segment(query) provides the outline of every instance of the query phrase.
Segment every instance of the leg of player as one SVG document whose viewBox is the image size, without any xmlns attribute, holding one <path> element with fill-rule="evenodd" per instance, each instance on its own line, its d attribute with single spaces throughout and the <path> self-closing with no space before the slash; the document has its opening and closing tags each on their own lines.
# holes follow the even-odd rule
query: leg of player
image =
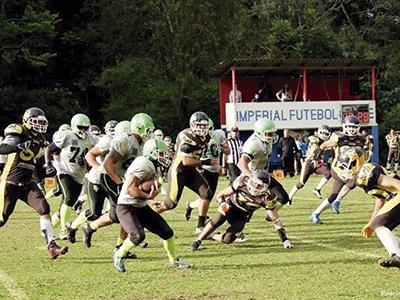
<svg viewBox="0 0 400 300">
<path fill-rule="evenodd" d="M 185 210 L 184 215 L 186 220 L 190 220 L 192 210 L 196 208 L 199 208 L 201 199 L 199 198 L 191 202 L 187 202 L 185 205 Z"/>
<path fill-rule="evenodd" d="M 341 202 L 340 202 L 348 193 L 353 187 L 346 184 L 341 189 L 336 198 L 331 204 L 332 209 L 334 213 L 339 214 L 340 212 L 340 206 Z"/>
<path fill-rule="evenodd" d="M 196 235 L 200 233 L 204 228 L 206 219 L 207 219 L 207 212 L 208 214 L 209 207 L 211 200 L 205 199 L 201 199 L 198 210 L 199 212 L 198 220 L 195 232 Z"/>
</svg>

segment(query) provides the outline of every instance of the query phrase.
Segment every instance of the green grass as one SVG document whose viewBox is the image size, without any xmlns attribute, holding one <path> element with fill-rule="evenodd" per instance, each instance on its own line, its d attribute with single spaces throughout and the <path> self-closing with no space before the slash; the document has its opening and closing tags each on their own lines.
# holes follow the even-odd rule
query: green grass
<svg viewBox="0 0 400 300">
<path fill-rule="evenodd" d="M 87 249 L 81 241 L 81 231 L 77 236 L 80 240 L 70 247 L 70 253 L 54 261 L 49 261 L 39 231 L 38 216 L 21 201 L 6 226 L 0 229 L 0 299 L 12 298 L 11 294 L 32 299 L 248 299 L 400 299 L 400 289 L 397 278 L 400 274 L 398 269 L 383 269 L 376 264 L 378 257 L 387 255 L 377 238 L 364 239 L 360 232 L 368 220 L 375 201 L 360 190 L 353 190 L 343 201 L 341 215 L 335 215 L 329 210 L 322 215 L 323 225 L 312 225 L 307 218 L 319 201 L 312 193 L 312 189 L 317 183 L 320 177 L 312 177 L 306 187 L 297 194 L 292 207 L 283 207 L 281 215 L 286 224 L 288 235 L 297 248 L 290 250 L 284 250 L 271 224 L 264 221 L 265 211 L 257 211 L 245 231 L 249 238 L 248 242 L 225 245 L 206 240 L 199 251 L 191 253 L 186 250 L 194 237 L 196 215 L 188 222 L 183 219 L 183 203 L 196 197 L 186 190 L 177 209 L 164 215 L 175 232 L 179 255 L 192 264 L 194 268 L 187 270 L 170 269 L 161 241 L 154 235 L 148 234 L 146 239 L 151 245 L 146 249 L 135 249 L 135 253 L 139 256 L 137 260 L 126 262 L 127 272 L 121 275 L 114 268 L 112 261 L 113 248 L 120 228 L 116 225 L 100 230 L 94 237 L 92 248 Z M 281 181 L 288 191 L 295 182 L 292 178 Z M 324 188 L 324 195 L 329 194 L 331 183 Z M 209 215 L 214 216 L 216 206 L 214 202 Z M 220 188 L 227 186 L 227 180 L 221 179 Z M 59 205 L 51 202 L 53 209 Z"/>
</svg>

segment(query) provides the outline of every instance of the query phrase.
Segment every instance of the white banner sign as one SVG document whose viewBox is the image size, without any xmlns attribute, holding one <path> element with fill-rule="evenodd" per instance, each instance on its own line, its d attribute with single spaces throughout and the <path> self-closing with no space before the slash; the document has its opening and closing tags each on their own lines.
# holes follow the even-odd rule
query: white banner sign
<svg viewBox="0 0 400 300">
<path fill-rule="evenodd" d="M 259 119 L 264 118 L 273 120 L 278 129 L 305 129 L 316 128 L 323 124 L 333 127 L 340 127 L 343 119 L 346 115 L 353 114 L 359 117 L 362 125 L 369 126 L 376 125 L 375 101 L 363 100 L 349 100 L 347 101 L 320 101 L 298 102 L 286 102 L 232 103 L 226 103 L 226 126 L 228 130 L 234 126 L 238 126 L 240 130 L 252 130 L 255 122 Z"/>
</svg>

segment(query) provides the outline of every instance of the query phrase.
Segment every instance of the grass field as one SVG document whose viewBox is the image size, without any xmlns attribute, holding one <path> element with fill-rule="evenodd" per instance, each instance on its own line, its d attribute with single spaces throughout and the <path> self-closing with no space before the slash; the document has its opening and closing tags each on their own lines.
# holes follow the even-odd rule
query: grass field
<svg viewBox="0 0 400 300">
<path fill-rule="evenodd" d="M 375 201 L 360 190 L 353 190 L 343 201 L 341 215 L 335 215 L 329 210 L 322 215 L 323 225 L 313 225 L 307 218 L 319 201 L 311 192 L 320 177 L 312 177 L 306 187 L 298 193 L 293 206 L 282 208 L 281 214 L 287 226 L 288 236 L 297 248 L 290 250 L 284 250 L 271 224 L 264 221 L 265 211 L 258 210 L 245 230 L 249 241 L 225 245 L 205 240 L 198 252 L 191 253 L 186 249 L 193 239 L 197 216 L 188 222 L 183 219 L 183 203 L 196 197 L 190 192 L 185 192 L 177 209 L 164 215 L 175 232 L 179 255 L 193 265 L 193 269 L 170 269 L 161 241 L 150 233 L 146 238 L 150 245 L 148 249 L 135 249 L 139 259 L 126 262 L 127 272 L 122 274 L 115 270 L 112 261 L 113 249 L 118 233 L 118 226 L 114 225 L 95 234 L 92 248 L 87 249 L 81 241 L 81 230 L 77 235 L 79 241 L 70 247 L 70 253 L 54 261 L 49 261 L 39 231 L 38 217 L 30 208 L 20 203 L 6 226 L 0 229 L 0 299 L 216 299 L 400 299 L 400 286 L 397 279 L 400 274 L 398 269 L 384 269 L 376 264 L 377 258 L 388 255 L 377 238 L 363 239 L 361 230 L 368 220 Z M 288 191 L 296 180 L 286 179 L 282 182 Z M 330 183 L 325 187 L 324 196 L 330 192 Z M 223 178 L 220 182 L 221 189 L 228 184 Z M 209 215 L 214 216 L 215 208 L 214 202 Z M 54 209 L 59 203 L 50 203 Z"/>
</svg>

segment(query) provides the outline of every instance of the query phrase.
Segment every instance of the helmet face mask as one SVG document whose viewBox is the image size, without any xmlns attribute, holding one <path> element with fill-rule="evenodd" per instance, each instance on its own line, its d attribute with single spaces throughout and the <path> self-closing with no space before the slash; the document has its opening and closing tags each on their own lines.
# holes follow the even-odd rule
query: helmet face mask
<svg viewBox="0 0 400 300">
<path fill-rule="evenodd" d="M 209 119 L 207 115 L 203 112 L 200 111 L 193 113 L 190 119 L 190 127 L 193 132 L 194 133 L 199 136 L 206 136 L 209 132 Z"/>
<path fill-rule="evenodd" d="M 326 125 L 321 125 L 318 129 L 316 133 L 317 136 L 323 141 L 327 141 L 329 138 L 331 134 L 330 132 L 330 128 Z"/>
<path fill-rule="evenodd" d="M 255 136 L 259 138 L 262 142 L 267 142 L 265 143 L 273 144 L 277 142 L 278 141 L 278 137 L 276 133 L 276 128 L 274 122 L 270 120 L 266 119 L 261 119 L 257 120 L 254 126 L 254 130 Z"/>
<path fill-rule="evenodd" d="M 112 120 L 108 121 L 104 127 L 105 133 L 105 134 L 109 136 L 113 136 L 115 132 L 115 127 L 117 126 L 118 122 L 115 120 Z"/>
<path fill-rule="evenodd" d="M 71 128 L 74 133 L 79 137 L 82 139 L 84 139 L 85 138 L 91 124 L 89 118 L 84 114 L 77 114 L 73 116 L 71 120 Z"/>
<path fill-rule="evenodd" d="M 44 111 L 39 108 L 35 107 L 33 107 L 26 110 L 23 116 L 23 123 L 28 130 L 31 130 L 38 133 L 46 133 L 47 131 L 48 125 L 48 121 L 46 117 L 45 116 Z"/>
<path fill-rule="evenodd" d="M 338 159 L 337 168 L 340 169 L 340 173 L 343 177 L 347 179 L 350 179 L 355 178 L 354 177 L 361 167 L 361 166 L 365 161 L 365 157 L 362 151 L 356 148 L 345 148 L 339 155 Z"/>
<path fill-rule="evenodd" d="M 357 136 L 359 132 L 360 128 L 359 121 L 357 117 L 353 116 L 349 116 L 347 117 L 346 117 L 344 122 L 342 125 L 343 133 L 347 136 L 353 138 Z"/>
<path fill-rule="evenodd" d="M 99 136 L 101 135 L 101 131 L 99 127 L 95 125 L 91 125 L 89 128 L 89 133 L 93 135 Z"/>
<path fill-rule="evenodd" d="M 270 178 L 267 172 L 263 170 L 257 170 L 250 176 L 247 182 L 247 189 L 252 196 L 259 196 L 265 194 L 268 190 L 268 189 L 270 182 Z"/>
<path fill-rule="evenodd" d="M 159 165 L 167 168 L 171 163 L 171 161 L 168 156 L 167 151 L 167 147 L 166 143 L 162 140 L 152 138 L 147 141 L 146 142 L 143 147 L 143 155 L 147 157 L 153 161 L 157 162 Z"/>
</svg>

